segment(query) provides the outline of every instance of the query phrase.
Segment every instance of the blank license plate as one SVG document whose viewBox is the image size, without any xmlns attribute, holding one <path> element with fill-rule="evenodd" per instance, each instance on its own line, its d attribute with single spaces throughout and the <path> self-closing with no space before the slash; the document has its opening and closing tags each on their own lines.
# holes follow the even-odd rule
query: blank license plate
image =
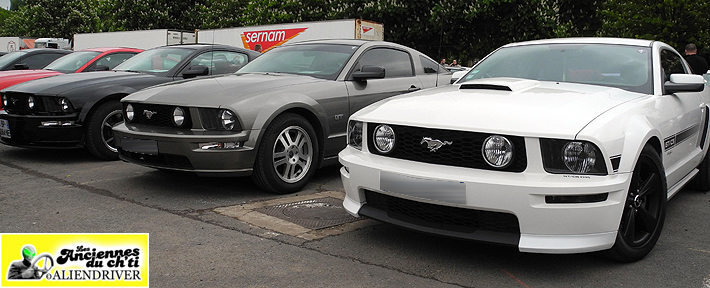
<svg viewBox="0 0 710 288">
<path fill-rule="evenodd" d="M 121 149 L 125 151 L 144 154 L 154 155 L 158 155 L 158 148 L 157 141 L 153 140 L 138 139 L 132 138 L 123 137 L 121 140 Z"/>
<path fill-rule="evenodd" d="M 425 199 L 458 204 L 466 204 L 466 184 L 462 182 L 445 181 L 439 180 L 420 178 L 384 171 L 380 171 L 380 189 L 384 191 Z"/>
<path fill-rule="evenodd" d="M 9 125 L 9 121 L 1 119 L 0 120 L 0 137 L 7 138 L 11 138 L 11 134 Z"/>
</svg>

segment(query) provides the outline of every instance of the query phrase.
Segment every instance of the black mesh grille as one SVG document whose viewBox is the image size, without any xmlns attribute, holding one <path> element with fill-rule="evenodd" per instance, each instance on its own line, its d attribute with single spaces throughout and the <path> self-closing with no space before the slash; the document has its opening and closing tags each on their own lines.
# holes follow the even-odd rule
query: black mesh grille
<svg viewBox="0 0 710 288">
<path fill-rule="evenodd" d="M 7 100 L 7 105 L 2 107 L 8 114 L 23 115 L 40 115 L 53 116 L 66 115 L 74 112 L 72 107 L 66 111 L 63 111 L 59 102 L 62 98 L 53 96 L 37 96 L 33 94 L 13 92 L 2 93 L 2 98 Z M 31 110 L 27 101 L 31 95 L 34 101 L 34 105 Z"/>
<path fill-rule="evenodd" d="M 482 230 L 520 234 L 520 230 L 518 220 L 516 216 L 512 214 L 461 208 L 430 204 L 395 197 L 367 190 L 366 189 L 365 194 L 367 203 L 365 205 L 387 212 L 388 216 L 394 219 L 410 222 L 415 218 L 420 225 L 438 228 L 442 228 L 454 231 L 470 233 L 478 230 Z"/>
<path fill-rule="evenodd" d="M 177 106 L 149 104 L 135 103 L 129 103 L 133 106 L 134 112 L 134 119 L 129 123 L 163 127 L 176 127 L 173 122 L 173 112 L 176 107 Z M 185 107 L 181 107 L 185 114 L 185 123 L 181 126 L 187 129 L 191 129 L 192 127 L 189 109 Z M 123 108 L 125 112 L 128 103 L 123 103 Z"/>
<path fill-rule="evenodd" d="M 485 139 L 493 134 L 415 127 L 395 125 L 388 125 L 393 128 L 396 138 L 395 146 L 391 152 L 386 154 L 378 152 L 374 147 L 373 138 L 374 129 L 380 124 L 374 123 L 368 123 L 367 139 L 370 153 L 384 155 L 389 157 L 427 163 L 461 167 L 514 172 L 522 172 L 527 168 L 527 162 L 524 138 L 517 136 L 506 136 L 511 142 L 514 148 L 514 159 L 509 166 L 502 168 L 494 168 L 486 163 L 482 155 L 482 146 Z M 451 145 L 445 145 L 435 151 L 428 148 L 426 142 L 422 143 L 424 136 L 443 141 L 450 141 Z"/>
<path fill-rule="evenodd" d="M 150 155 L 130 152 L 120 149 L 119 148 L 119 152 L 122 157 L 129 159 L 133 162 L 150 165 L 171 168 L 190 170 L 194 169 L 191 163 L 187 157 L 182 155 L 164 154 L 154 155 Z"/>
</svg>

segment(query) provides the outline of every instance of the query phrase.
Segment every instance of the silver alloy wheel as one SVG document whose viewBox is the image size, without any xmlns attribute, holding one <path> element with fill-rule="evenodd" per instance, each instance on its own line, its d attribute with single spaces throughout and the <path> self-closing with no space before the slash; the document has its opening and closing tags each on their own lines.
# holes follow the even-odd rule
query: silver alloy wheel
<svg viewBox="0 0 710 288">
<path fill-rule="evenodd" d="M 123 122 L 123 118 L 121 110 L 115 110 L 110 113 L 103 119 L 101 127 L 101 136 L 103 144 L 112 152 L 117 153 L 118 151 L 116 147 L 115 142 L 114 135 L 112 129 L 114 126 L 119 124 Z"/>
<path fill-rule="evenodd" d="M 308 134 L 302 127 L 296 126 L 290 126 L 281 131 L 274 144 L 272 155 L 274 170 L 281 180 L 287 183 L 296 183 L 305 177 L 312 165 L 313 159 L 313 147 L 312 141 Z"/>
</svg>

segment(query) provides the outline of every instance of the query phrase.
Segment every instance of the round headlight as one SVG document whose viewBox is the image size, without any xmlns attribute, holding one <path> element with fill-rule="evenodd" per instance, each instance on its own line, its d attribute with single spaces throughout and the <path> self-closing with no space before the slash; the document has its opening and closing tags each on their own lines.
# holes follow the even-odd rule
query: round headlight
<svg viewBox="0 0 710 288">
<path fill-rule="evenodd" d="M 130 104 L 129 103 L 126 107 L 126 112 L 125 110 L 126 115 L 126 119 L 129 121 L 133 121 L 135 113 L 134 114 L 134 109 L 132 105 Z"/>
<path fill-rule="evenodd" d="M 7 106 L 8 100 L 7 102 L 7 97 L 2 97 L 2 104 L 3 106 Z"/>
<path fill-rule="evenodd" d="M 185 114 L 183 109 L 179 107 L 176 107 L 173 111 L 173 122 L 177 127 L 181 127 L 184 123 L 185 118 Z"/>
<path fill-rule="evenodd" d="M 59 102 L 60 106 L 63 111 L 68 111 L 69 109 L 70 108 L 68 99 L 64 98 L 61 98 Z"/>
<path fill-rule="evenodd" d="M 395 144 L 395 134 L 393 130 L 390 126 L 386 125 L 380 125 L 375 128 L 373 138 L 376 150 L 382 153 L 389 153 L 393 148 Z"/>
<path fill-rule="evenodd" d="M 592 144 L 584 142 L 578 142 L 570 142 L 565 145 L 563 152 L 563 160 L 567 168 L 576 173 L 586 173 L 594 168 L 596 160 L 596 150 Z"/>
<path fill-rule="evenodd" d="M 28 107 L 29 109 L 33 109 L 35 104 L 35 101 L 33 97 L 31 96 L 29 96 L 28 99 Z"/>
<path fill-rule="evenodd" d="M 484 140 L 482 148 L 482 153 L 486 162 L 491 166 L 497 168 L 503 168 L 507 166 L 512 162 L 513 156 L 513 146 L 511 142 L 505 137 L 497 135 L 493 135 Z"/>
<path fill-rule="evenodd" d="M 229 130 L 232 130 L 234 127 L 237 120 L 236 115 L 232 112 L 228 110 L 222 110 L 219 114 L 220 119 L 219 119 L 223 129 Z"/>
</svg>

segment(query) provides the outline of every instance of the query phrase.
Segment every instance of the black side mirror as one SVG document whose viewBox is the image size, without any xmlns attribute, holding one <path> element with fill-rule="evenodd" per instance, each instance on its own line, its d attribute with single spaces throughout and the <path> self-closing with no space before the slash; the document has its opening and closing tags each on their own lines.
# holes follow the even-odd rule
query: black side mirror
<svg viewBox="0 0 710 288">
<path fill-rule="evenodd" d="M 360 71 L 353 71 L 352 76 L 355 80 L 378 79 L 385 78 L 385 68 L 381 66 L 365 65 L 361 67 Z"/>
<path fill-rule="evenodd" d="M 12 69 L 13 70 L 27 70 L 29 69 L 29 65 L 25 63 L 17 63 L 16 65 L 15 63 Z"/>
<path fill-rule="evenodd" d="M 111 69 L 107 66 L 105 65 L 97 65 L 90 71 L 108 71 Z"/>
<path fill-rule="evenodd" d="M 670 81 L 666 81 L 663 88 L 665 95 L 672 94 L 679 92 L 699 92 L 703 91 L 705 87 L 705 83 L 704 79 L 701 75 L 685 74 L 671 74 L 670 77 Z"/>
<path fill-rule="evenodd" d="M 184 79 L 193 78 L 199 76 L 204 76 L 209 75 L 209 71 L 208 67 L 201 65 L 197 65 L 195 66 L 190 66 L 188 70 L 183 71 L 182 75 Z"/>
</svg>

